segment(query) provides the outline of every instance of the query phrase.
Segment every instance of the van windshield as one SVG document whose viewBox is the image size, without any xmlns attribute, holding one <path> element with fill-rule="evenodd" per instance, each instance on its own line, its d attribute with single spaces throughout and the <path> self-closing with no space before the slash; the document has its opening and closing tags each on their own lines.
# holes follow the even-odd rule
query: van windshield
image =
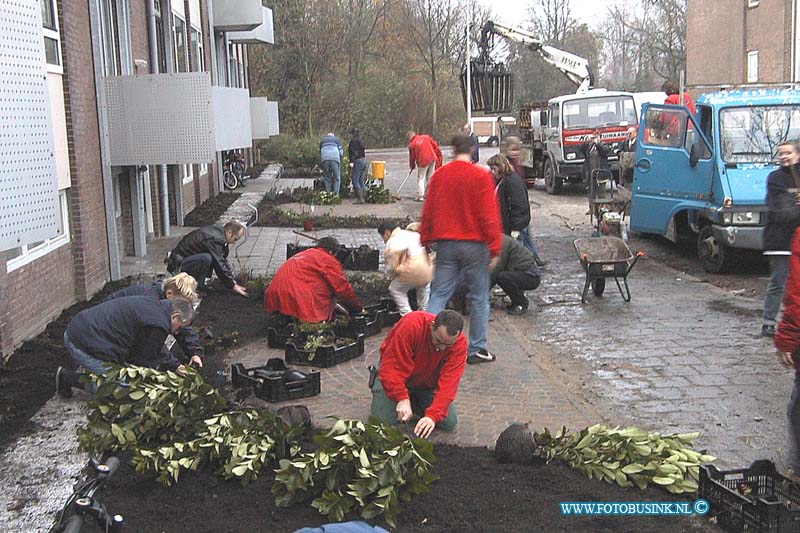
<svg viewBox="0 0 800 533">
<path fill-rule="evenodd" d="M 563 103 L 563 129 L 584 129 L 615 125 L 634 125 L 637 121 L 634 100 L 632 96 L 623 95 L 572 100 Z"/>
<path fill-rule="evenodd" d="M 800 105 L 775 105 L 773 106 L 757 106 L 723 109 L 720 113 L 720 130 L 723 161 L 727 163 L 775 163 L 778 145 L 785 140 L 796 140 L 800 135 Z"/>
</svg>

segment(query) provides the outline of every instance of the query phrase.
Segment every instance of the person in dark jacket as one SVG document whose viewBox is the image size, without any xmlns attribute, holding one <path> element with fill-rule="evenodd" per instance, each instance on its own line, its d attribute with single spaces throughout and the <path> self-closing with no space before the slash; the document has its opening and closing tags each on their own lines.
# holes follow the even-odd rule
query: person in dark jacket
<svg viewBox="0 0 800 533">
<path fill-rule="evenodd" d="M 351 179 L 357 204 L 363 204 L 366 200 L 366 190 L 364 180 L 366 169 L 365 146 L 362 140 L 358 129 L 355 128 L 350 131 L 352 136 L 348 148 L 348 156 L 351 168 Z"/>
<path fill-rule="evenodd" d="M 510 299 L 511 303 L 506 310 L 509 315 L 521 315 L 527 312 L 529 303 L 524 291 L 537 289 L 541 280 L 541 273 L 531 252 L 517 240 L 508 235 L 504 235 L 502 247 L 498 262 L 491 274 L 491 286 L 499 285 Z"/>
<path fill-rule="evenodd" d="M 471 155 L 472 162 L 475 163 L 479 162 L 480 157 L 479 152 L 479 141 L 478 137 L 470 127 L 467 123 L 463 128 L 464 134 L 470 137 L 471 145 L 472 148 Z"/>
<path fill-rule="evenodd" d="M 633 165 L 637 144 L 637 129 L 634 127 L 629 127 L 626 132 L 626 140 L 620 143 L 616 151 L 619 158 L 619 170 L 618 184 L 624 185 L 632 183 L 633 177 Z"/>
<path fill-rule="evenodd" d="M 170 273 L 186 272 L 196 279 L 198 290 L 205 290 L 205 280 L 214 272 L 226 287 L 243 296 L 248 296 L 245 288 L 237 283 L 232 269 L 227 260 L 229 252 L 229 245 L 237 242 L 244 235 L 244 226 L 237 221 L 229 221 L 224 226 L 217 224 L 201 227 L 184 236 L 170 253 L 165 262 Z"/>
<path fill-rule="evenodd" d="M 109 295 L 104 301 L 108 301 L 129 296 L 147 296 L 159 300 L 178 298 L 185 298 L 194 304 L 197 300 L 197 295 L 195 291 L 197 283 L 193 277 L 186 273 L 180 273 L 172 277 L 163 280 L 159 279 L 150 284 L 139 284 L 129 286 Z M 204 349 L 198 335 L 192 328 L 183 327 L 174 334 L 175 340 L 183 352 L 190 360 L 190 365 L 202 368 L 202 358 L 204 354 Z"/>
<path fill-rule="evenodd" d="M 600 180 L 611 178 L 610 166 L 608 162 L 608 158 L 610 150 L 608 146 L 602 142 L 601 132 L 597 129 L 581 146 L 581 151 L 584 155 L 583 172 L 583 178 L 587 184 L 590 178 L 594 177 Z"/>
<path fill-rule="evenodd" d="M 764 229 L 764 255 L 768 256 L 771 274 L 763 309 L 761 335 L 774 337 L 776 320 L 780 309 L 788 268 L 790 252 L 790 242 L 793 234 L 800 224 L 800 173 L 798 169 L 800 154 L 797 144 L 793 142 L 782 142 L 778 147 L 778 156 L 780 167 L 769 174 L 767 181 L 767 189 L 766 202 L 767 206 L 766 223 Z"/>
<path fill-rule="evenodd" d="M 182 327 L 190 327 L 194 314 L 192 303 L 182 297 L 169 300 L 159 300 L 146 296 L 128 296 L 107 301 L 82 311 L 71 320 L 64 333 L 64 344 L 76 364 L 95 374 L 107 373 L 106 363 L 128 364 L 184 372 L 185 368 L 163 347 L 168 335 L 174 334 Z M 79 373 L 59 367 L 56 376 L 57 392 L 63 396 L 70 397 L 73 387 L 81 388 Z"/>
<path fill-rule="evenodd" d="M 490 158 L 487 162 L 497 184 L 496 189 L 496 195 L 499 206 L 504 233 L 520 241 L 531 252 L 538 266 L 542 266 L 546 263 L 540 258 L 530 235 L 529 228 L 531 217 L 530 205 L 527 190 L 522 180 L 514 171 L 510 161 L 505 155 L 497 154 Z"/>
</svg>

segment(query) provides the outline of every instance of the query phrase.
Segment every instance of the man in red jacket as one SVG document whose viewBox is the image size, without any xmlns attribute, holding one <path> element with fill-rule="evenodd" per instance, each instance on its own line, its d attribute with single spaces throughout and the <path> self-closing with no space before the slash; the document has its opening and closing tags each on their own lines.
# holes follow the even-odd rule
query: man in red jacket
<svg viewBox="0 0 800 533">
<path fill-rule="evenodd" d="M 410 131 L 407 133 L 409 156 L 409 166 L 412 171 L 416 166 L 418 174 L 418 192 L 416 200 L 423 201 L 425 196 L 426 186 L 426 181 L 430 179 L 434 171 L 442 166 L 442 153 L 437 143 L 430 136 Z"/>
<path fill-rule="evenodd" d="M 471 162 L 471 142 L 469 137 L 459 133 L 452 141 L 456 159 L 436 171 L 430 184 L 421 215 L 420 234 L 422 244 L 434 248 L 437 253 L 436 264 L 431 284 L 428 311 L 437 314 L 443 310 L 461 281 L 469 288 L 468 296 L 471 306 L 467 363 L 492 362 L 495 358 L 487 349 L 490 272 L 497 263 L 502 243 L 502 227 L 497 203 L 494 199 L 494 180 L 489 172 Z"/>
<path fill-rule="evenodd" d="M 779 360 L 784 366 L 795 370 L 795 383 L 787 411 L 789 424 L 789 434 L 788 463 L 793 476 L 800 476 L 800 229 L 796 229 L 791 244 L 791 255 L 789 259 L 789 269 L 784 290 L 783 313 L 774 338 L 774 344 L 778 351 Z"/>
<path fill-rule="evenodd" d="M 403 316 L 390 331 L 380 348 L 381 357 L 378 378 L 372 386 L 373 397 L 371 407 L 371 415 L 389 423 L 410 421 L 413 416 L 420 417 L 413 432 L 419 437 L 427 438 L 436 427 L 446 431 L 452 431 L 458 422 L 453 402 L 465 367 L 466 341 L 462 333 L 463 318 L 454 311 L 447 310 L 435 315 L 422 311 L 416 311 Z"/>
<path fill-rule="evenodd" d="M 293 317 L 305 322 L 319 322 L 331 319 L 337 298 L 351 312 L 359 312 L 363 309 L 350 284 L 345 277 L 342 266 L 334 255 L 340 246 L 334 237 L 326 237 L 319 240 L 318 247 L 303 251 L 289 258 L 277 271 L 265 292 L 264 307 L 267 312 L 276 312 L 289 317 Z"/>
</svg>

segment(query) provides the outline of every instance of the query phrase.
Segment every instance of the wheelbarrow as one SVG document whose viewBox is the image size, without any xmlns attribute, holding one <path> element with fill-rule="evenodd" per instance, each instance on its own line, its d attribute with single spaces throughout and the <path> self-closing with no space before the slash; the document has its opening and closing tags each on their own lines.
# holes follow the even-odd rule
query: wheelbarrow
<svg viewBox="0 0 800 533">
<path fill-rule="evenodd" d="M 602 236 L 603 237 L 582 238 L 574 240 L 574 246 L 586 275 L 581 301 L 585 304 L 590 285 L 595 296 L 602 296 L 605 288 L 607 278 L 614 278 L 620 293 L 625 302 L 629 302 L 631 298 L 627 278 L 639 258 L 645 254 L 641 251 L 634 255 L 624 240 L 618 237 Z"/>
</svg>

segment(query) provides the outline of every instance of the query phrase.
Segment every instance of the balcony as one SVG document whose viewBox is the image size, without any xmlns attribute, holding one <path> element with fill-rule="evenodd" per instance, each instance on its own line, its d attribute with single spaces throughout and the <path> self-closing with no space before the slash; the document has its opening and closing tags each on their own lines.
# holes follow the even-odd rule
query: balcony
<svg viewBox="0 0 800 533">
<path fill-rule="evenodd" d="M 213 20 L 216 31 L 231 32 L 235 31 L 246 32 L 253 30 L 263 23 L 263 13 L 261 0 L 213 0 Z"/>
<path fill-rule="evenodd" d="M 169 164 L 196 164 L 213 162 L 217 151 L 248 147 L 252 144 L 250 113 L 249 90 L 212 86 L 208 72 L 109 77 L 105 79 L 110 153 L 110 165 L 118 166 Z"/>
<path fill-rule="evenodd" d="M 270 101 L 266 98 L 260 97 L 250 99 L 251 128 L 252 139 L 256 140 L 268 138 L 280 134 L 279 124 L 278 103 L 274 101 Z"/>
<path fill-rule="evenodd" d="M 246 44 L 274 44 L 273 14 L 271 9 L 266 7 L 262 7 L 262 24 L 250 31 L 233 31 L 228 33 L 228 37 L 231 42 Z"/>
</svg>

